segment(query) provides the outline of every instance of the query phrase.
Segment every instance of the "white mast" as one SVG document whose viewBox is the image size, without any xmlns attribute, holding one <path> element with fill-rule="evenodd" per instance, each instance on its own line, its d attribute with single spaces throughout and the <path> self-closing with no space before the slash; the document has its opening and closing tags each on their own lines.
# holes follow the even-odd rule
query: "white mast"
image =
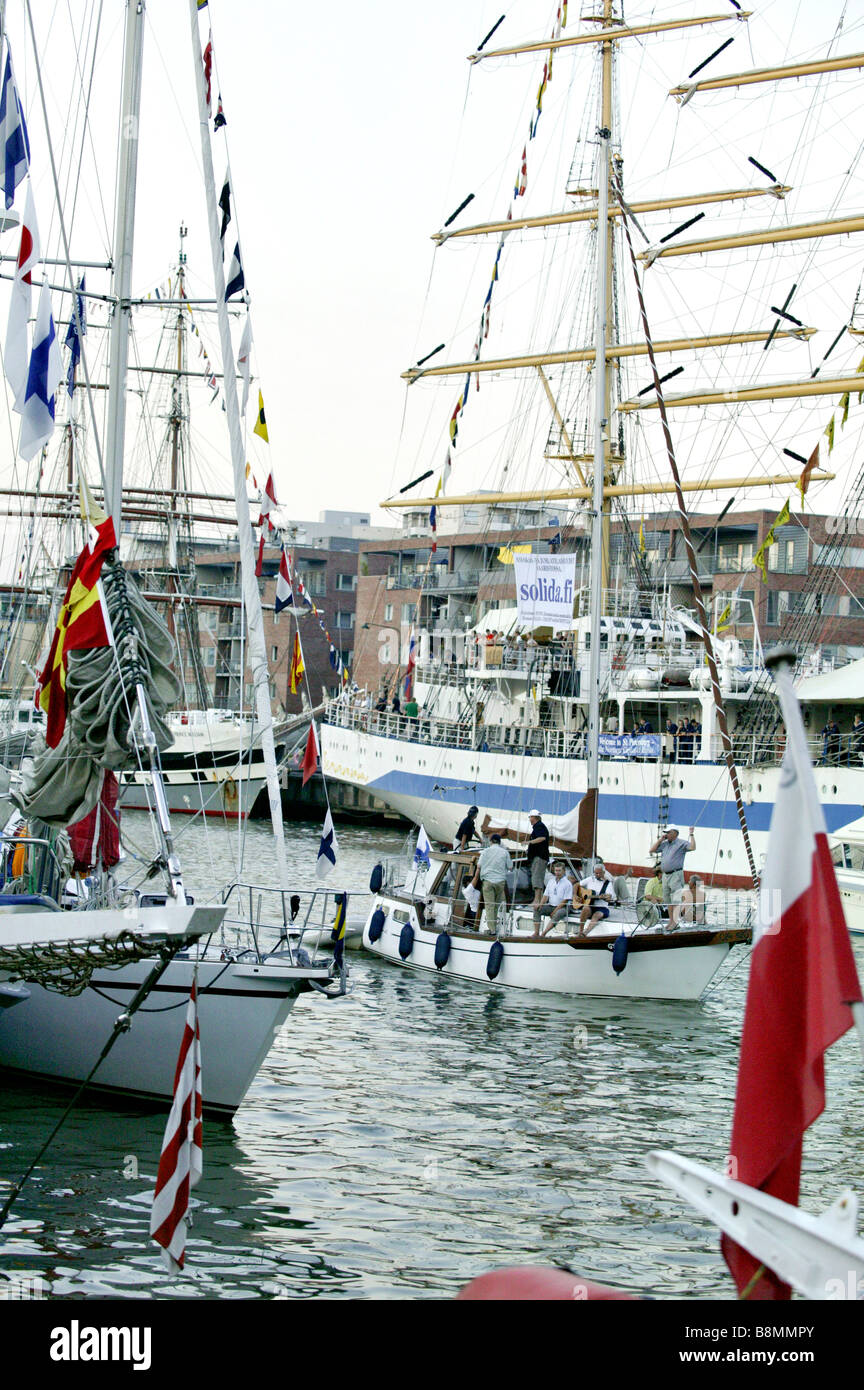
<svg viewBox="0 0 864 1390">
<path fill-rule="evenodd" d="M 222 243 L 220 239 L 215 187 L 196 0 L 189 0 L 193 60 L 198 98 L 202 159 L 223 370 L 223 381 L 233 470 L 241 565 L 243 599 L 247 624 L 248 655 L 252 673 L 256 709 L 267 776 L 267 783 L 280 883 L 283 893 L 288 888 L 280 789 L 275 753 L 269 685 L 269 675 L 259 590 L 255 570 L 255 549 L 246 487 L 245 452 L 237 395 L 234 356 L 225 291 Z"/>
<path fill-rule="evenodd" d="M 588 733 L 587 754 L 587 783 L 589 789 L 598 787 L 599 771 L 600 640 L 603 599 L 604 486 L 607 385 L 606 349 L 608 301 L 607 289 L 608 247 L 609 153 L 611 132 L 604 126 L 599 132 L 597 171 L 598 191 L 596 309 L 595 404 L 590 589 L 591 587 Z"/>
<path fill-rule="evenodd" d="M 126 411 L 126 388 L 131 310 L 130 304 L 139 136 L 139 127 L 145 0 L 126 0 L 126 25 L 114 242 L 114 268 L 112 282 L 114 305 L 110 343 L 109 378 L 112 385 L 108 401 L 105 471 L 106 509 L 113 519 L 119 544 L 122 500 L 123 459 Z"/>
</svg>

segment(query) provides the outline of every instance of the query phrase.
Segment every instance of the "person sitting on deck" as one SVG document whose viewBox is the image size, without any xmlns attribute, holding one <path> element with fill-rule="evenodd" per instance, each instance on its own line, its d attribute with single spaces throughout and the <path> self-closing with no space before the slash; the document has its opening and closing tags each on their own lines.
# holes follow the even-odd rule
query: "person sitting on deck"
<svg viewBox="0 0 864 1390">
<path fill-rule="evenodd" d="M 546 885 L 540 905 L 533 910 L 534 938 L 546 935 L 559 921 L 566 920 L 572 904 L 573 890 L 572 884 L 565 874 L 565 866 L 563 860 L 556 860 L 552 866 L 552 878 Z M 550 917 L 549 925 L 542 933 L 540 930 L 542 917 Z"/>
<path fill-rule="evenodd" d="M 599 922 L 609 917 L 610 909 L 615 899 L 613 882 L 606 870 L 602 859 L 596 857 L 593 873 L 581 881 L 580 888 L 583 896 L 586 900 L 580 915 L 580 933 L 585 934 Z"/>
<path fill-rule="evenodd" d="M 647 882 L 642 897 L 637 905 L 637 919 L 641 927 L 649 928 L 656 925 L 665 914 L 663 880 L 661 867 L 658 861 L 652 875 Z"/>
<path fill-rule="evenodd" d="M 681 899 L 681 906 L 680 921 L 698 924 L 704 924 L 706 919 L 706 897 L 704 885 L 704 881 L 700 875 L 693 873 L 683 891 Z"/>
</svg>

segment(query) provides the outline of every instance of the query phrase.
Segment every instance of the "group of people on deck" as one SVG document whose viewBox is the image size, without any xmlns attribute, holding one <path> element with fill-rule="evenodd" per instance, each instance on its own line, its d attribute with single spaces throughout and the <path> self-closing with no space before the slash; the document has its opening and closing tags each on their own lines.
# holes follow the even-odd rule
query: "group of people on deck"
<svg viewBox="0 0 864 1390">
<path fill-rule="evenodd" d="M 581 878 L 575 867 L 569 869 L 562 858 L 550 863 L 551 834 L 536 809 L 529 811 L 530 830 L 526 842 L 526 868 L 533 893 L 532 909 L 535 940 L 545 935 L 574 912 L 574 903 L 581 902 L 578 932 L 583 935 L 608 916 L 618 897 L 615 884 L 600 857 L 594 857 L 592 871 Z M 652 846 L 651 853 L 660 852 L 660 859 L 647 883 L 642 900 L 654 911 L 650 922 L 642 912 L 639 925 L 653 925 L 666 909 L 672 930 L 682 921 L 696 923 L 705 921 L 705 888 L 701 875 L 693 874 L 685 885 L 684 862 L 686 854 L 695 849 L 694 827 L 690 827 L 689 840 L 682 840 L 677 829 L 669 827 Z M 497 932 L 499 908 L 506 908 L 508 875 L 513 874 L 513 862 L 498 833 L 493 833 L 479 855 L 469 888 L 477 894 L 482 890 L 488 932 Z M 481 839 L 476 829 L 477 806 L 472 806 L 459 826 L 453 842 L 454 851 L 468 851 L 474 838 Z"/>
</svg>

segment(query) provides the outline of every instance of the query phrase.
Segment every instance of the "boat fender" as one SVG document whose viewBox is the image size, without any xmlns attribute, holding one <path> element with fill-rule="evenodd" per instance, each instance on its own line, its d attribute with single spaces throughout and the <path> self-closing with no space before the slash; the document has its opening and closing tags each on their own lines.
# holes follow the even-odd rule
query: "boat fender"
<svg viewBox="0 0 864 1390">
<path fill-rule="evenodd" d="M 504 947 L 500 940 L 496 940 L 490 949 L 486 969 L 487 976 L 490 980 L 494 980 L 498 976 L 504 956 Z"/>
<path fill-rule="evenodd" d="M 437 937 L 434 954 L 434 962 L 436 967 L 440 972 L 447 963 L 450 954 L 452 943 L 452 937 L 445 931 L 441 931 Z"/>
<path fill-rule="evenodd" d="M 382 934 L 386 919 L 383 909 L 379 907 L 373 913 L 369 923 L 368 932 L 369 941 L 373 943 L 379 940 Z"/>
<path fill-rule="evenodd" d="M 626 967 L 628 958 L 628 940 L 625 932 L 622 930 L 614 945 L 612 953 L 612 963 L 613 969 L 616 975 L 620 975 Z"/>
<path fill-rule="evenodd" d="M 399 941 L 399 952 L 400 958 L 404 961 L 412 952 L 414 941 L 414 927 L 409 923 L 405 923 L 402 928 Z"/>
<path fill-rule="evenodd" d="M 373 894 L 377 894 L 382 889 L 384 878 L 384 874 L 383 865 L 379 862 L 374 867 L 371 874 L 369 886 L 370 890 Z"/>
</svg>

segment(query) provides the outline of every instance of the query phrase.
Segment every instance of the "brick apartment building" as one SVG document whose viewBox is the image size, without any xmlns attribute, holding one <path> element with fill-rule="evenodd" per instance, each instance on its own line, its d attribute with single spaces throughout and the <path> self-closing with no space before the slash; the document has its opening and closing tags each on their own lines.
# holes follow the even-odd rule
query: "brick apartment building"
<svg viewBox="0 0 864 1390">
<path fill-rule="evenodd" d="M 358 585 L 354 673 L 359 684 L 375 691 L 392 688 L 404 661 L 411 626 L 429 633 L 433 644 L 459 652 L 459 635 L 486 612 L 515 605 L 514 569 L 499 559 L 500 548 L 526 542 L 539 554 L 559 547 L 577 555 L 577 586 L 587 597 L 589 545 L 585 530 L 563 527 L 550 507 L 518 510 L 494 506 L 462 510 L 432 554 L 426 514 L 407 514 L 403 533 L 391 541 L 361 541 Z M 708 610 L 720 617 L 730 605 L 723 626 L 745 641 L 752 638 L 754 613 L 763 644 L 782 640 L 797 617 L 809 614 L 808 639 L 842 660 L 864 654 L 864 543 L 849 535 L 839 547 L 837 518 L 804 514 L 775 529 L 775 538 L 765 557 L 765 577 L 753 562 L 779 511 L 776 506 L 691 517 L 701 591 Z M 617 519 L 611 526 L 608 607 L 630 604 L 637 593 L 644 602 L 665 592 L 671 604 L 692 608 L 689 572 L 677 511 L 654 512 L 630 527 Z"/>
</svg>

